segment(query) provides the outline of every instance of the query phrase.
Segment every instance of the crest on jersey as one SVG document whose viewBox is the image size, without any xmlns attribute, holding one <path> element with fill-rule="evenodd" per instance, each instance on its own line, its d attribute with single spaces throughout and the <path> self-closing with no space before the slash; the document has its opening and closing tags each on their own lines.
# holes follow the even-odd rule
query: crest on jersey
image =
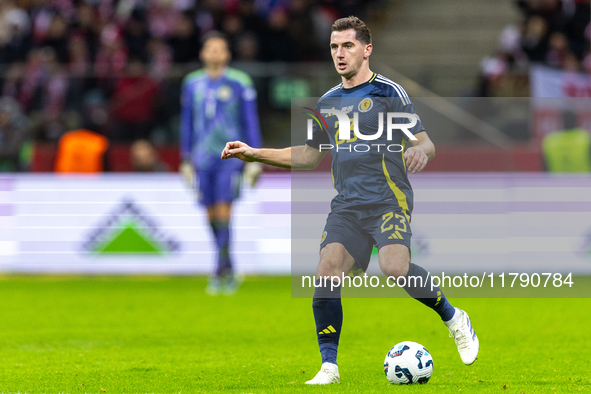
<svg viewBox="0 0 591 394">
<path fill-rule="evenodd" d="M 373 101 L 370 99 L 372 98 L 366 98 L 359 103 L 358 107 L 358 111 L 364 113 L 364 112 L 368 112 L 373 106 Z"/>
<path fill-rule="evenodd" d="M 218 99 L 222 101 L 227 101 L 230 97 L 232 93 L 231 89 L 228 85 L 224 85 L 220 87 L 217 90 L 216 94 Z"/>
<path fill-rule="evenodd" d="M 324 242 L 325 238 L 326 240 L 327 233 L 328 232 L 324 231 L 321 237 L 321 243 Z"/>
</svg>

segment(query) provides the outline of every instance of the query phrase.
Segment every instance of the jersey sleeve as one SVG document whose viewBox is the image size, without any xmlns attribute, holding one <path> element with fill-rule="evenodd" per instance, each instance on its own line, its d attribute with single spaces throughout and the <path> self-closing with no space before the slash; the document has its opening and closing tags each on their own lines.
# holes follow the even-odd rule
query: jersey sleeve
<svg viewBox="0 0 591 394">
<path fill-rule="evenodd" d="M 319 150 L 321 144 L 330 144 L 330 140 L 326 128 L 326 124 L 323 116 L 320 115 L 321 101 L 319 100 L 314 110 L 306 109 L 312 121 L 312 139 L 308 138 L 305 140 L 305 144 Z"/>
<path fill-rule="evenodd" d="M 405 90 L 399 85 L 391 90 L 391 95 L 396 98 L 395 100 L 396 112 L 400 112 L 417 115 L 417 122 L 415 126 L 409 129 L 409 130 L 413 135 L 425 130 L 425 129 L 417 113 L 411 100 Z M 394 123 L 409 123 L 409 119 L 405 118 L 397 118 Z M 408 137 L 404 133 L 404 138 L 408 141 Z"/>
<path fill-rule="evenodd" d="M 184 80 L 182 87 L 181 98 L 180 134 L 180 151 L 182 160 L 190 160 L 192 148 L 193 130 L 193 115 L 192 111 L 193 107 L 192 103 L 191 84 Z"/>
<path fill-rule="evenodd" d="M 389 102 L 388 103 L 389 111 L 418 115 L 413 104 L 405 90 L 399 85 L 384 84 L 384 92 L 388 98 Z M 425 129 L 419 117 L 415 126 L 409 129 L 409 130 L 413 135 L 425 130 Z M 399 124 L 408 123 L 411 121 L 407 118 L 395 118 L 393 123 Z M 408 141 L 408 136 L 404 133 L 404 138 Z"/>
<path fill-rule="evenodd" d="M 243 137 L 248 145 L 254 148 L 258 148 L 262 147 L 262 142 L 259 119 L 256 100 L 257 96 L 256 90 L 255 90 L 252 82 L 249 77 L 246 82 L 242 84 L 241 95 L 243 126 Z"/>
<path fill-rule="evenodd" d="M 401 101 L 402 108 L 401 112 L 417 115 L 417 122 L 415 126 L 409 129 L 410 132 L 414 135 L 420 132 L 425 130 L 425 129 L 420 118 L 416 112 L 416 111 L 413 104 L 409 98 L 406 99 L 406 104 L 402 105 Z M 409 121 L 408 119 L 401 119 L 400 121 L 405 123 Z M 408 139 L 408 138 L 405 134 L 405 139 L 409 140 Z"/>
</svg>

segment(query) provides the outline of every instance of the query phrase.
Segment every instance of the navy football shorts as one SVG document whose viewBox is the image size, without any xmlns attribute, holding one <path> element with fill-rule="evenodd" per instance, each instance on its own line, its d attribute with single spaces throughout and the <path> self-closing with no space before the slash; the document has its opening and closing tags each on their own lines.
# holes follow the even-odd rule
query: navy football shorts
<svg viewBox="0 0 591 394">
<path fill-rule="evenodd" d="M 198 171 L 198 177 L 199 183 L 198 187 L 199 201 L 202 205 L 209 207 L 214 205 L 219 202 L 225 202 L 230 203 L 239 196 L 241 180 L 241 169 L 224 169 L 222 170 L 209 169 Z"/>
<path fill-rule="evenodd" d="M 321 240 L 320 250 L 326 245 L 334 242 L 342 244 L 355 260 L 356 266 L 366 272 L 371 256 L 374 244 L 379 249 L 385 245 L 394 244 L 404 244 L 410 249 L 411 238 L 412 234 L 408 218 L 398 206 L 386 205 L 379 205 L 357 209 L 347 208 L 331 211 L 328 216 Z"/>
</svg>

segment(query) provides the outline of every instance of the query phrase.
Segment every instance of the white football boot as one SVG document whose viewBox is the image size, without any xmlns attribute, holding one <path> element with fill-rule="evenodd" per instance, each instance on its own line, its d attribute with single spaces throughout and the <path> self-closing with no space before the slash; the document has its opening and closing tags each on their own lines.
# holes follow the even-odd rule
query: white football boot
<svg viewBox="0 0 591 394">
<path fill-rule="evenodd" d="M 221 293 L 225 295 L 232 295 L 236 294 L 239 288 L 244 280 L 244 276 L 235 274 L 231 274 L 224 278 L 223 279 L 221 289 Z"/>
<path fill-rule="evenodd" d="M 312 385 L 337 384 L 340 383 L 340 377 L 338 373 L 338 367 L 336 364 L 328 363 L 323 363 L 321 369 L 312 380 L 307 381 L 305 384 Z"/>
<path fill-rule="evenodd" d="M 220 294 L 221 290 L 221 285 L 220 278 L 214 276 L 210 276 L 208 279 L 208 283 L 205 290 L 206 294 L 211 296 L 215 296 Z"/>
<path fill-rule="evenodd" d="M 469 365 L 473 364 L 476 361 L 479 350 L 479 341 L 472 326 L 471 320 L 466 312 L 460 309 L 455 308 L 456 311 L 453 318 L 449 321 L 445 323 L 448 327 L 450 333 L 449 336 L 454 338 L 459 353 L 464 364 Z"/>
</svg>

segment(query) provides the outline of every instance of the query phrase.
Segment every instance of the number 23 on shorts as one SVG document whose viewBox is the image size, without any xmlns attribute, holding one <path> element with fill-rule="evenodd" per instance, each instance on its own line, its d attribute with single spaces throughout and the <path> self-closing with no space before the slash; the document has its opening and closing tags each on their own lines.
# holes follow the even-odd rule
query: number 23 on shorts
<svg viewBox="0 0 591 394">
<path fill-rule="evenodd" d="M 400 231 L 407 232 L 406 217 L 402 214 L 391 212 L 382 215 L 382 220 L 381 231 L 382 233 L 390 231 L 393 231 L 393 235 L 396 234 L 396 238 L 402 238 L 398 232 Z M 400 223 L 398 224 L 393 224 L 389 222 L 393 219 L 393 223 Z"/>
</svg>

